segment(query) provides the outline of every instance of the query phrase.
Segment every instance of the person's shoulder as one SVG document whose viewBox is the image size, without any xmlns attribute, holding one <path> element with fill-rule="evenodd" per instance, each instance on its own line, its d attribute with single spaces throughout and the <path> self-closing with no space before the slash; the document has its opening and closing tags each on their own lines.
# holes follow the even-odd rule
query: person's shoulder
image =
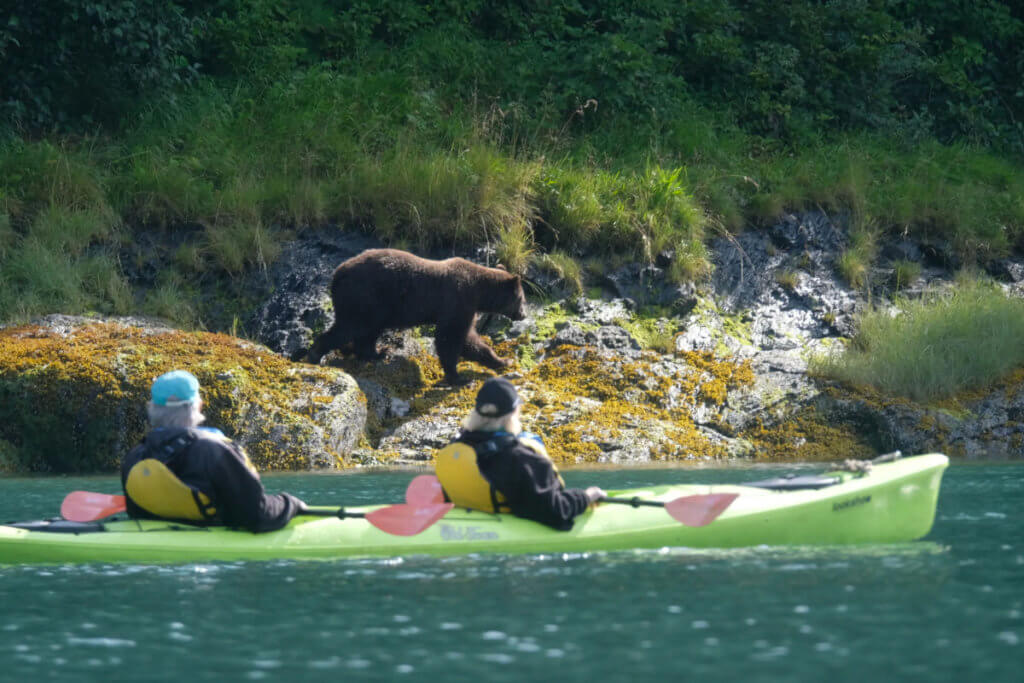
<svg viewBox="0 0 1024 683">
<path fill-rule="evenodd" d="M 219 449 L 226 449 L 230 450 L 237 448 L 236 444 L 219 429 L 208 427 L 196 427 L 189 430 L 190 434 L 195 440 L 197 445 L 201 447 L 213 447 Z"/>
<path fill-rule="evenodd" d="M 524 431 L 519 433 L 518 438 L 520 440 L 526 440 L 533 441 L 543 446 L 543 440 L 541 436 L 532 432 Z"/>
</svg>

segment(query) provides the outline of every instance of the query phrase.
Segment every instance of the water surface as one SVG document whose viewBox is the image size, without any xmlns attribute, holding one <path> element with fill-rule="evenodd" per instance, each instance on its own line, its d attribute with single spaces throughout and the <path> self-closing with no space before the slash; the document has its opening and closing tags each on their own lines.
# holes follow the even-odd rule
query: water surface
<svg viewBox="0 0 1024 683">
<path fill-rule="evenodd" d="M 1019 681 L 1024 658 L 1024 537 L 1020 525 L 1022 464 L 952 465 L 944 478 L 935 528 L 924 541 L 897 545 L 814 548 L 760 548 L 720 551 L 678 549 L 565 555 L 511 555 L 314 562 L 228 563 L 163 566 L 114 565 L 0 566 L 0 680 L 133 681 L 307 680 L 582 681 L 897 681 L 950 680 Z M 400 499 L 412 472 L 265 476 L 268 489 L 289 491 L 313 503 L 350 505 Z M 55 514 L 63 495 L 76 488 L 117 493 L 117 479 L 105 478 L 0 478 L 0 520 L 47 517 Z M 621 488 L 683 481 L 738 482 L 794 471 L 793 466 L 763 469 L 567 471 L 567 484 Z"/>
</svg>

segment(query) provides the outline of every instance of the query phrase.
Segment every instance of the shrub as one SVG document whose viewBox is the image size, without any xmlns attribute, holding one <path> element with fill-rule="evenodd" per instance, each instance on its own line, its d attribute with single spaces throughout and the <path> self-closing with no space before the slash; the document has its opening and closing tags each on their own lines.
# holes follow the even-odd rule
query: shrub
<svg viewBox="0 0 1024 683">
<path fill-rule="evenodd" d="M 977 281 L 967 281 L 952 289 L 934 292 L 918 300 L 900 300 L 898 313 L 880 309 L 871 310 L 860 318 L 857 333 L 848 348 L 842 354 L 816 358 L 811 365 L 812 371 L 852 385 L 873 387 L 887 394 L 905 396 L 917 401 L 927 401 L 952 396 L 958 392 L 988 385 L 1024 363 L 1024 300 L 1007 297 L 997 286 Z"/>
<path fill-rule="evenodd" d="M 897 290 L 903 289 L 916 280 L 921 275 L 922 269 L 922 265 L 914 261 L 902 260 L 898 260 L 893 265 L 893 287 Z"/>
<path fill-rule="evenodd" d="M 98 121 L 116 122 L 125 111 L 133 109 L 138 98 L 154 91 L 173 89 L 197 75 L 193 60 L 198 20 L 187 15 L 179 4 L 157 0 L 45 0 L 14 0 L 0 29 L 0 54 L 4 59 L 4 68 L 0 72 L 0 92 L 5 93 L 0 106 L 0 118 L 31 129 L 80 126 Z"/>
</svg>

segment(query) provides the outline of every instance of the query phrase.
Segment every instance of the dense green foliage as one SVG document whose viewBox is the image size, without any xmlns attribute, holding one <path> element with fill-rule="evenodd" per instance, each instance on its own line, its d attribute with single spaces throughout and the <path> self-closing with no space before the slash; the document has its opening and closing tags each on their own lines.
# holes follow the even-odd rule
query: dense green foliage
<svg viewBox="0 0 1024 683">
<path fill-rule="evenodd" d="M 816 372 L 853 385 L 874 387 L 886 394 L 903 396 L 919 401 L 946 398 L 964 390 L 982 388 L 1024 364 L 1024 301 L 1006 296 L 998 287 L 978 281 L 967 281 L 948 291 L 937 291 L 923 298 L 899 302 L 899 314 L 885 310 L 871 311 L 860 319 L 858 332 L 846 353 L 817 359 L 812 365 Z"/>
<path fill-rule="evenodd" d="M 180 5 L 156 0 L 9 0 L 7 12 L 0 14 L 0 116 L 35 131 L 49 127 L 77 128 L 98 121 L 117 123 L 124 114 L 134 108 L 136 98 L 177 87 L 197 74 L 190 58 L 194 52 L 197 31 L 201 24 L 197 17 L 188 16 Z"/>
<path fill-rule="evenodd" d="M 838 1 L 658 0 L 643 3 L 528 0 L 499 4 L 476 0 L 359 2 L 339 0 L 178 0 L 56 0 L 44 3 L 17 0 L 0 33 L 6 113 L 27 125 L 68 122 L 100 112 L 113 114 L 141 92 L 167 90 L 192 74 L 194 63 L 204 74 L 270 78 L 292 70 L 326 63 L 342 70 L 401 70 L 423 89 L 439 89 L 446 98 L 478 96 L 521 106 L 531 122 L 550 116 L 555 123 L 593 99 L 597 118 L 667 116 L 689 96 L 698 95 L 734 110 L 739 121 L 752 132 L 803 137 L 831 127 L 884 129 L 910 137 L 933 134 L 946 141 L 960 137 L 1024 150 L 1024 55 L 1018 46 L 1024 37 L 1024 11 L 1019 4 L 994 0 L 842 0 Z"/>
</svg>

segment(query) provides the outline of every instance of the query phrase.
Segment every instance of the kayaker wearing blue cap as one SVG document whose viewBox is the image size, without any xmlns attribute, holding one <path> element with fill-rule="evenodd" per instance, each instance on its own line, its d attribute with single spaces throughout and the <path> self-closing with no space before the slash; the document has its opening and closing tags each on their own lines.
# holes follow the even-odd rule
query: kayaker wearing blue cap
<svg viewBox="0 0 1024 683">
<path fill-rule="evenodd" d="M 539 436 L 523 431 L 520 419 L 521 400 L 513 384 L 503 377 L 488 379 L 478 392 L 474 409 L 463 423 L 463 430 L 455 441 L 439 451 L 436 460 L 436 473 L 449 500 L 458 506 L 491 512 L 509 512 L 516 516 L 534 520 L 559 530 L 571 530 L 574 518 L 606 494 L 596 485 L 585 489 L 567 489 Z"/>
<path fill-rule="evenodd" d="M 209 524 L 221 524 L 257 532 L 273 531 L 284 526 L 297 514 L 307 509 L 304 502 L 289 494 L 267 494 L 256 471 L 245 452 L 217 429 L 198 426 L 204 419 L 198 381 L 190 372 L 176 370 L 157 377 L 152 384 L 148 413 L 152 429 L 140 444 L 127 454 L 122 463 L 122 480 L 129 515 L 133 517 L 179 520 Z"/>
</svg>

